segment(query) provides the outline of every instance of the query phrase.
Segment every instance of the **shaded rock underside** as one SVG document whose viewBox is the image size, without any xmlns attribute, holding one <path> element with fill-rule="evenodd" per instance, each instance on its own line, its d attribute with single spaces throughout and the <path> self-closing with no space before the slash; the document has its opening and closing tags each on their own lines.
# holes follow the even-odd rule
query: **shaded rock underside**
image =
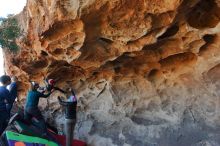
<svg viewBox="0 0 220 146">
<path fill-rule="evenodd" d="M 19 54 L 13 55 L 5 51 L 7 72 L 18 76 L 20 83 L 19 89 L 21 100 L 25 99 L 25 95 L 29 86 L 28 80 L 34 80 L 42 83 L 43 75 L 55 79 L 60 87 L 65 88 L 71 86 L 75 88 L 79 99 L 78 116 L 78 121 L 75 131 L 75 136 L 86 141 L 91 145 L 128 146 L 191 146 L 216 146 L 220 145 L 219 131 L 220 111 L 219 89 L 220 85 L 220 49 L 220 9 L 218 0 L 85 0 L 29 0 L 24 10 L 18 17 L 21 26 L 24 30 L 25 36 L 19 39 L 18 43 L 21 48 Z M 56 92 L 47 100 L 41 100 L 40 104 L 46 115 L 51 122 L 62 127 L 63 116 L 55 97 L 60 93 Z"/>
</svg>

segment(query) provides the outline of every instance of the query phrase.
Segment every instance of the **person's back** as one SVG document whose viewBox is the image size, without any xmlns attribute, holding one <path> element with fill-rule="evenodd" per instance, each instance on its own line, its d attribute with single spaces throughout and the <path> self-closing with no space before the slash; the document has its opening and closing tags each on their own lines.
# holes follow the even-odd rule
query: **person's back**
<svg viewBox="0 0 220 146">
<path fill-rule="evenodd" d="M 8 102 L 8 98 L 10 97 L 10 93 L 9 92 L 5 86 L 0 86 L 0 111 L 5 110 L 6 110 L 6 102 Z"/>
<path fill-rule="evenodd" d="M 11 83 L 11 80 L 9 76 L 5 75 L 4 75 L 0 77 L 0 81 L 2 85 L 0 88 L 0 135 L 1 135 L 3 131 L 4 131 L 7 126 L 7 121 L 9 117 L 9 115 L 6 108 L 6 103 L 7 105 L 9 98 L 10 100 L 10 94 L 6 87 Z"/>
<path fill-rule="evenodd" d="M 11 113 L 11 110 L 15 101 L 15 100 L 17 97 L 17 77 L 13 76 L 12 79 L 12 83 L 11 84 L 7 86 L 7 88 L 9 91 L 10 95 L 10 99 L 8 99 L 8 102 L 7 107 L 6 107 L 10 117 Z"/>
<path fill-rule="evenodd" d="M 40 97 L 44 97 L 45 95 L 36 90 L 30 90 L 27 95 L 26 103 L 25 108 L 38 108 L 38 105 Z"/>
<path fill-rule="evenodd" d="M 76 121 L 76 113 L 77 99 L 73 89 L 71 88 L 69 88 L 69 90 L 71 94 L 69 96 L 67 91 L 67 95 L 68 99 L 65 101 L 60 98 L 62 97 L 58 97 L 58 100 L 61 105 L 65 108 L 65 129 L 66 141 L 67 145 L 71 145 L 73 137 L 73 132 L 75 127 Z"/>
<path fill-rule="evenodd" d="M 12 82 L 8 87 L 8 89 L 11 95 L 11 99 L 12 97 L 11 101 L 14 102 L 17 96 L 17 77 L 13 76 L 12 78 Z"/>
</svg>

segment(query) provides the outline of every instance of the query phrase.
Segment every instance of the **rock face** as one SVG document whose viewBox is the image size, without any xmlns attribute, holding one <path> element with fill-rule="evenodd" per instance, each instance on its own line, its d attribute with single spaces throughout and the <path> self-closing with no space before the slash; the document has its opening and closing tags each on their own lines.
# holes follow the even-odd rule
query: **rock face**
<svg viewBox="0 0 220 146">
<path fill-rule="evenodd" d="M 6 52 L 6 65 L 8 74 L 16 74 L 20 81 L 20 98 L 24 99 L 29 86 L 28 80 L 34 80 L 42 83 L 43 76 L 56 79 L 59 86 L 65 89 L 70 86 L 75 88 L 78 98 L 78 121 L 75 131 L 75 137 L 85 140 L 90 146 L 214 146 L 220 146 L 220 90 L 220 1 L 216 0 L 28 0 L 27 5 L 24 10 L 18 17 L 20 23 L 26 35 L 17 41 L 21 49 L 19 53 L 12 55 Z M 55 97 L 60 93 L 56 92 L 47 100 L 41 100 L 42 109 L 50 122 L 62 127 L 63 115 Z"/>
</svg>

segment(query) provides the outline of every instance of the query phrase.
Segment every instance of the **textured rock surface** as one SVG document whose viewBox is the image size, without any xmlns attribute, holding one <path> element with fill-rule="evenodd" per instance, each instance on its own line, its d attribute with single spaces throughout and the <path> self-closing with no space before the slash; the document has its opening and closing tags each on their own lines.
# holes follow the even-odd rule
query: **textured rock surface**
<svg viewBox="0 0 220 146">
<path fill-rule="evenodd" d="M 78 122 L 75 131 L 75 136 L 86 141 L 92 146 L 178 146 L 220 146 L 220 102 L 219 98 L 220 78 L 220 1 L 216 0 L 29 0 L 22 14 L 18 17 L 26 35 L 18 41 L 21 48 L 20 54 L 14 55 L 6 53 L 7 59 L 6 65 L 8 74 L 16 74 L 20 80 L 20 97 L 24 99 L 25 93 L 29 87 L 28 80 L 35 80 L 42 83 L 43 75 L 56 79 L 60 87 L 65 88 L 71 86 L 75 88 L 79 99 L 78 116 Z M 42 99 L 41 104 L 47 119 L 61 127 L 63 119 L 62 112 L 56 100 L 56 96 L 61 93 L 56 92 L 47 100 Z"/>
</svg>

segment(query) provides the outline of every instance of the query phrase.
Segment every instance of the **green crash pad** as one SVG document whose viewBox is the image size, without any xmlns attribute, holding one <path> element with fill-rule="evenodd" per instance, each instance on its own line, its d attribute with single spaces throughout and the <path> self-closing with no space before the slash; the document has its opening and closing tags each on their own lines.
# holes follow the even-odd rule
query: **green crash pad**
<svg viewBox="0 0 220 146">
<path fill-rule="evenodd" d="M 48 141 L 48 140 L 36 137 L 23 135 L 24 134 L 19 134 L 14 132 L 8 131 L 6 131 L 6 137 L 8 141 L 15 141 L 27 143 L 40 144 L 50 146 L 60 146 L 56 143 L 51 141 Z"/>
</svg>

